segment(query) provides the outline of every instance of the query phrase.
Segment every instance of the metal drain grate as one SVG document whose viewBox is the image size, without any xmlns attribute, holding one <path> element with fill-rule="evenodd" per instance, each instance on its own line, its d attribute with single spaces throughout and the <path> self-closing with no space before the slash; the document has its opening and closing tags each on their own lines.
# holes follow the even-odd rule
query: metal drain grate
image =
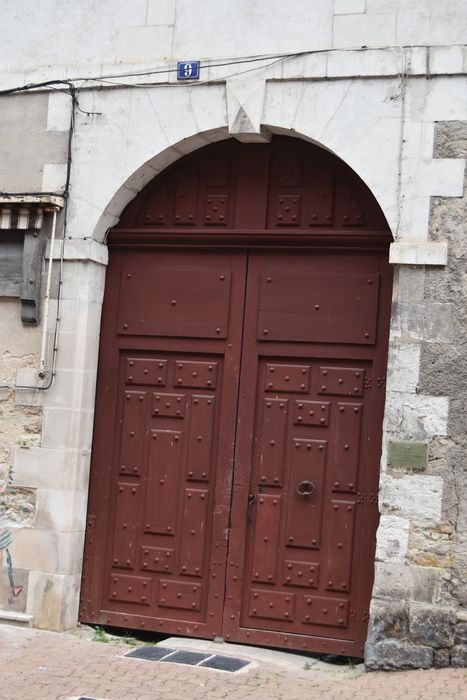
<svg viewBox="0 0 467 700">
<path fill-rule="evenodd" d="M 153 660 L 157 661 L 160 660 L 168 655 L 173 654 L 175 650 L 168 648 L 164 647 L 160 647 L 153 645 L 155 646 L 142 646 L 129 652 L 125 656 L 143 659 L 148 660 Z"/>
<path fill-rule="evenodd" d="M 161 659 L 162 662 L 171 663 L 177 663 L 189 665 L 196 665 L 201 662 L 209 658 L 212 654 L 197 652 L 180 650 Z"/>
<path fill-rule="evenodd" d="M 235 672 L 247 666 L 251 662 L 238 659 L 238 658 L 216 655 L 205 661 L 200 664 L 201 667 L 206 667 L 218 670 L 226 671 L 231 672 Z"/>
<path fill-rule="evenodd" d="M 165 647 L 151 646 L 142 646 L 123 655 L 127 657 L 135 658 L 166 663 L 175 663 L 194 666 L 233 673 L 242 669 L 249 665 L 251 662 L 232 657 L 221 655 L 215 655 L 210 653 L 190 651 L 181 649 L 173 649 Z"/>
</svg>

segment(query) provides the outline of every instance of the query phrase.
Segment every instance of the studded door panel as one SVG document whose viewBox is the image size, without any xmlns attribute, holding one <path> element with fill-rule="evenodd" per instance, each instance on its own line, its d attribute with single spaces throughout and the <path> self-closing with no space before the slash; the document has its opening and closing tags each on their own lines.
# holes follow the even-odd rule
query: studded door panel
<svg viewBox="0 0 467 700">
<path fill-rule="evenodd" d="M 108 273 L 103 323 L 96 421 L 81 608 L 81 619 L 94 623 L 211 637 L 221 632 L 235 423 L 236 415 L 247 258 L 246 253 L 142 249 L 114 251 Z M 177 205 L 180 216 L 188 215 L 182 197 Z"/>
<path fill-rule="evenodd" d="M 206 613 L 203 596 L 207 571 L 205 552 L 211 535 L 211 517 L 214 501 L 212 473 L 216 455 L 214 431 L 218 418 L 216 412 L 216 394 L 220 389 L 219 378 L 222 374 L 222 359 L 217 357 L 189 357 L 178 355 L 172 357 L 135 355 L 121 357 L 122 370 L 121 435 L 118 462 L 121 466 L 114 488 L 116 506 L 113 519 L 113 546 L 111 568 L 109 576 L 109 605 L 118 600 L 118 610 L 124 602 L 127 610 L 139 604 L 150 605 L 153 616 L 166 615 L 169 608 L 172 619 L 182 610 L 184 619 L 204 618 Z M 145 585 L 141 575 L 152 571 L 151 586 Z M 159 379 L 159 371 L 153 372 L 153 367 L 164 368 L 163 388 Z M 124 578 L 117 572 L 125 568 Z M 176 392 L 181 387 L 184 393 Z"/>
<path fill-rule="evenodd" d="M 367 363 L 327 363 L 325 368 L 329 382 L 326 401 L 319 401 L 323 390 L 323 364 L 317 360 L 308 362 L 290 361 L 278 365 L 288 369 L 280 374 L 276 390 L 281 398 L 269 398 L 271 369 L 279 367 L 270 358 L 263 358 L 259 364 L 254 456 L 250 489 L 255 498 L 247 547 L 244 604 L 241 622 L 244 626 L 271 629 L 271 619 L 276 621 L 275 629 L 307 634 L 312 623 L 316 634 L 329 634 L 329 627 L 339 627 L 339 635 L 349 635 L 348 614 L 356 502 L 354 498 L 341 497 L 335 492 L 355 493 L 358 481 L 358 465 L 362 458 L 360 432 L 365 410 L 363 383 L 369 368 Z M 300 379 L 307 376 L 306 394 Z M 358 404 L 351 399 L 356 395 L 360 397 Z M 279 460 L 284 461 L 279 472 Z"/>
<path fill-rule="evenodd" d="M 237 469 L 233 492 L 232 521 L 224 627 L 227 639 L 362 656 L 372 578 L 372 563 L 377 519 L 376 496 L 380 453 L 374 436 L 380 433 L 384 393 L 380 393 L 381 360 L 375 349 L 381 341 L 379 307 L 381 300 L 390 301 L 378 255 L 357 256 L 315 251 L 301 254 L 259 253 L 250 256 L 246 300 L 244 342 L 236 454 Z M 292 165 L 283 174 L 285 179 L 300 181 L 300 169 Z"/>
</svg>

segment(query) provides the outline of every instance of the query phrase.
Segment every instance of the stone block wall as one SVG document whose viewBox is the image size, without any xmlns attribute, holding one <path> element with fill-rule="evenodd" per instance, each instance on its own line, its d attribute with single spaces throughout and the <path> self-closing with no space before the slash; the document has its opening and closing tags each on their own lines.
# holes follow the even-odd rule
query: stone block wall
<svg viewBox="0 0 467 700">
<path fill-rule="evenodd" d="M 378 538 L 378 557 L 370 629 L 366 651 L 366 662 L 369 669 L 467 665 L 467 299 L 467 181 L 464 177 L 464 193 L 458 197 L 431 197 L 429 232 L 431 241 L 448 240 L 448 265 L 423 268 L 400 267 L 393 321 L 393 350 L 399 357 L 401 368 L 394 392 L 388 396 L 387 428 L 389 441 L 395 435 L 409 444 L 418 439 L 428 445 L 427 464 L 417 468 L 387 466 L 383 459 L 380 501 L 382 526 Z M 467 122 L 448 121 L 435 124 L 433 158 L 467 159 Z M 397 396 L 405 384 L 412 397 Z"/>
</svg>

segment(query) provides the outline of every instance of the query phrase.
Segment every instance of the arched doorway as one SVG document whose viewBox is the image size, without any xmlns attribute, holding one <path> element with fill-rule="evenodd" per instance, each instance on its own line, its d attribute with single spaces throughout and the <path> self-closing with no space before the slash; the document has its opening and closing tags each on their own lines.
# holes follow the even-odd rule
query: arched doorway
<svg viewBox="0 0 467 700">
<path fill-rule="evenodd" d="M 275 137 L 269 145 L 248 145 L 229 140 L 202 149 L 178 161 L 147 186 L 127 207 L 109 237 L 110 257 L 103 311 L 94 439 L 80 617 L 82 621 L 163 632 L 357 656 L 362 656 L 373 577 L 379 471 L 392 275 L 388 262 L 389 228 L 376 202 L 362 181 L 333 154 L 293 138 Z"/>
</svg>

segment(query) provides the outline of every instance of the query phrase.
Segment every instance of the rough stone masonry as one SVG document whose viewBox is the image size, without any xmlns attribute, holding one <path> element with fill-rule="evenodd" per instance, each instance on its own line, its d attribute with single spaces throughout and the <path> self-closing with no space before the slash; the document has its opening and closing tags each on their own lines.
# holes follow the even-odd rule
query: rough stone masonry
<svg viewBox="0 0 467 700">
<path fill-rule="evenodd" d="M 467 180 L 464 180 L 464 195 L 458 198 L 433 197 L 431 202 L 430 235 L 432 240 L 449 240 L 448 266 L 427 268 L 423 275 L 423 298 L 418 306 L 431 309 L 431 316 L 423 320 L 431 326 L 431 333 L 425 333 L 421 343 L 419 378 L 416 390 L 419 394 L 437 397 L 449 397 L 449 415 L 446 436 L 431 438 L 428 442 L 428 459 L 424 475 L 442 479 L 443 493 L 441 516 L 438 522 L 428 519 L 412 520 L 408 532 L 408 556 L 398 561 L 377 562 L 377 573 L 370 628 L 366 651 L 366 664 L 369 669 L 393 668 L 467 666 L 467 360 Z M 467 158 L 467 122 L 439 122 L 435 127 L 434 158 Z M 409 288 L 419 286 L 420 269 L 405 270 Z M 388 472 L 398 479 L 407 479 L 413 470 L 388 467 Z M 414 491 L 410 498 L 423 500 L 424 494 Z M 423 439 L 423 430 L 414 437 Z M 421 502 L 420 510 L 428 504 Z M 382 502 L 384 515 L 384 487 Z"/>
</svg>

